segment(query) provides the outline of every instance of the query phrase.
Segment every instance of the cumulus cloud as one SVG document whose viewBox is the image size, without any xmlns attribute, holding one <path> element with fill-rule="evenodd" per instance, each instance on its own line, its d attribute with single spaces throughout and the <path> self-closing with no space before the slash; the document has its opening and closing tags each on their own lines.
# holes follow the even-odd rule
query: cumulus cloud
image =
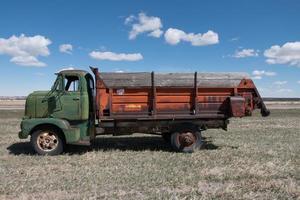
<svg viewBox="0 0 300 200">
<path fill-rule="evenodd" d="M 283 88 L 276 90 L 280 93 L 288 93 L 293 92 L 293 90 L 288 88 Z"/>
<path fill-rule="evenodd" d="M 241 38 L 237 37 L 233 37 L 235 38 L 231 38 L 230 41 L 233 42 L 237 41 Z"/>
<path fill-rule="evenodd" d="M 37 56 L 46 56 L 50 55 L 50 50 L 49 52 L 48 45 L 52 44 L 51 40 L 50 40 L 45 37 L 40 35 L 36 35 L 31 37 L 28 37 L 23 34 L 22 33 L 19 37 L 14 35 L 7 39 L 3 38 L 0 38 L 0 54 L 11 56 L 10 62 L 12 62 L 18 65 L 25 66 L 30 66 L 41 67 L 46 66 L 46 64 L 38 60 Z"/>
<path fill-rule="evenodd" d="M 278 87 L 276 88 L 275 89 L 273 85 L 272 87 L 260 88 L 259 89 L 260 92 L 263 97 L 300 97 L 298 93 L 292 89 L 290 88 L 280 88 Z"/>
<path fill-rule="evenodd" d="M 137 18 L 133 15 L 131 15 L 129 16 L 125 19 L 124 25 L 125 23 L 126 25 L 129 24 L 135 20 Z"/>
<path fill-rule="evenodd" d="M 285 88 L 286 84 L 287 86 L 288 81 L 276 81 L 272 83 L 276 86 L 272 88 L 275 92 L 282 93 L 292 93 L 293 91 L 293 90 L 289 88 Z"/>
<path fill-rule="evenodd" d="M 194 33 L 186 33 L 180 29 L 170 28 L 165 32 L 164 36 L 167 43 L 172 45 L 176 45 L 182 41 L 189 42 L 194 46 L 202 46 L 211 45 L 219 43 L 219 41 L 218 34 L 210 30 L 205 33 L 201 34 L 201 33 L 196 34 Z"/>
<path fill-rule="evenodd" d="M 265 61 L 269 64 L 287 64 L 300 67 L 300 42 L 296 41 L 298 42 L 288 42 L 281 46 L 277 45 L 272 46 L 268 49 L 264 51 L 264 56 L 268 59 Z"/>
<path fill-rule="evenodd" d="M 252 73 L 253 76 L 252 79 L 262 79 L 263 76 L 276 76 L 277 74 L 275 72 L 262 70 L 254 70 Z"/>
<path fill-rule="evenodd" d="M 138 61 L 143 59 L 143 56 L 139 53 L 125 54 L 127 53 L 116 53 L 107 51 L 103 52 L 99 51 L 93 51 L 89 54 L 91 58 L 99 60 L 103 60 L 118 61 Z"/>
<path fill-rule="evenodd" d="M 275 72 L 269 71 L 259 70 L 255 70 L 251 73 L 254 75 L 256 75 L 263 76 L 261 75 L 270 76 L 274 76 L 277 74 Z"/>
<path fill-rule="evenodd" d="M 143 12 L 139 13 L 137 17 L 133 15 L 131 15 L 125 19 L 125 24 L 133 26 L 130 32 L 129 33 L 129 39 L 134 39 L 140 34 L 144 33 L 148 33 L 148 36 L 159 38 L 163 33 L 164 32 L 160 29 L 163 27 L 160 17 L 148 16 L 144 13 Z"/>
<path fill-rule="evenodd" d="M 59 47 L 59 51 L 63 53 L 72 54 L 73 46 L 70 44 L 61 44 Z"/>
<path fill-rule="evenodd" d="M 233 56 L 233 57 L 238 58 L 253 57 L 259 56 L 258 55 L 259 50 L 258 52 L 258 50 L 250 49 L 243 49 L 239 51 L 236 51 L 234 55 Z"/>
<path fill-rule="evenodd" d="M 276 85 L 281 86 L 287 84 L 287 81 L 277 81 L 273 83 Z"/>
<path fill-rule="evenodd" d="M 262 79 L 262 76 L 253 76 L 252 79 L 258 80 Z"/>
</svg>

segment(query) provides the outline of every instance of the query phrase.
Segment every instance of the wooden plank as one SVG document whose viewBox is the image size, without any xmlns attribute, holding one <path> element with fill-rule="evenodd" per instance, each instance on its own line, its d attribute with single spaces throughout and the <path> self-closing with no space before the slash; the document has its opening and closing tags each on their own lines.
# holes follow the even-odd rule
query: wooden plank
<svg viewBox="0 0 300 200">
<path fill-rule="evenodd" d="M 152 82 L 151 73 L 146 72 L 136 73 L 106 73 L 104 72 L 99 75 L 107 87 L 111 88 L 122 87 L 152 87 Z M 216 87 L 226 88 L 227 87 L 237 87 L 240 83 L 242 79 L 250 77 L 246 74 L 242 73 L 198 73 L 198 83 L 197 83 L 199 87 L 207 87 L 211 88 Z M 154 79 L 156 87 L 194 87 L 194 77 L 193 73 L 156 73 Z"/>
<path fill-rule="evenodd" d="M 191 110 L 191 104 L 189 103 L 160 103 L 156 105 L 157 108 L 157 112 L 164 111 L 178 111 L 178 110 L 190 112 Z"/>
<path fill-rule="evenodd" d="M 191 96 L 158 96 L 157 94 L 157 98 L 156 102 L 159 103 L 190 103 L 191 101 Z"/>
<path fill-rule="evenodd" d="M 148 103 L 149 101 L 148 96 L 113 96 L 114 102 L 115 103 Z"/>
<path fill-rule="evenodd" d="M 125 112 L 135 112 L 139 113 L 148 112 L 148 105 L 147 103 L 139 104 L 132 103 L 120 104 L 115 104 L 115 102 L 112 106 L 113 110 L 114 110 L 114 114 Z"/>
<path fill-rule="evenodd" d="M 158 88 L 156 89 L 157 93 L 157 96 L 191 96 L 191 93 L 193 93 L 193 89 L 192 87 L 190 88 L 168 88 L 164 87 L 166 88 Z"/>
<path fill-rule="evenodd" d="M 198 106 L 199 110 L 204 111 L 220 111 L 221 107 L 222 107 L 223 103 L 199 103 Z M 228 108 L 228 106 L 225 107 Z"/>
<path fill-rule="evenodd" d="M 225 115 L 221 113 L 215 112 L 201 112 L 201 114 L 199 113 L 198 115 L 182 114 L 168 114 L 170 113 L 164 114 L 158 114 L 155 116 L 151 116 L 143 115 L 136 113 L 133 118 L 132 114 L 122 115 L 115 115 L 114 118 L 109 117 L 105 116 L 102 118 L 105 120 L 113 121 L 116 120 L 126 120 L 130 119 L 135 120 L 154 120 L 152 119 L 159 120 L 167 120 L 174 119 L 172 120 L 183 119 L 181 120 L 188 119 L 224 119 L 225 117 Z"/>
<path fill-rule="evenodd" d="M 148 96 L 149 94 L 150 91 L 151 93 L 151 88 L 144 88 L 140 89 L 130 88 L 127 89 L 123 88 L 113 89 L 113 96 Z M 120 89 L 124 89 L 124 94 L 120 95 L 117 92 L 117 90 Z"/>
<path fill-rule="evenodd" d="M 202 93 L 201 96 L 198 96 L 198 103 L 206 103 L 223 102 L 229 97 L 227 96 L 202 96 Z"/>
</svg>

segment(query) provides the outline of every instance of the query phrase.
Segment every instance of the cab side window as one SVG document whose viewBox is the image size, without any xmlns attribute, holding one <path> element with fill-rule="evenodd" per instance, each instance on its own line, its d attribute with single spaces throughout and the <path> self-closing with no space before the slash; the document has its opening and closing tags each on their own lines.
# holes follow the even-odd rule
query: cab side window
<svg viewBox="0 0 300 200">
<path fill-rule="evenodd" d="M 79 77 L 75 76 L 65 76 L 64 85 L 65 83 L 64 87 L 65 91 L 71 92 L 75 92 L 79 91 Z"/>
</svg>

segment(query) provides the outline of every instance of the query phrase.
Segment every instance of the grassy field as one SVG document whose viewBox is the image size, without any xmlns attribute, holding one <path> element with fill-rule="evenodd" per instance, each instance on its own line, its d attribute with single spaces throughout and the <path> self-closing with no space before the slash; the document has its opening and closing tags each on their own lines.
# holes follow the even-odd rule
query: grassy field
<svg viewBox="0 0 300 200">
<path fill-rule="evenodd" d="M 157 136 L 140 135 L 117 137 L 99 137 L 94 148 L 80 147 L 72 147 L 67 154 L 53 157 L 43 157 L 34 155 L 28 142 L 17 138 L 17 134 L 21 117 L 23 113 L 21 110 L 10 110 L 0 111 L 0 199 L 300 199 L 300 109 L 288 110 L 273 110 L 271 116 L 267 118 L 262 118 L 256 113 L 254 117 L 231 120 L 228 133 L 221 130 L 209 130 L 204 133 L 206 144 L 203 150 L 192 154 L 175 153 Z"/>
</svg>

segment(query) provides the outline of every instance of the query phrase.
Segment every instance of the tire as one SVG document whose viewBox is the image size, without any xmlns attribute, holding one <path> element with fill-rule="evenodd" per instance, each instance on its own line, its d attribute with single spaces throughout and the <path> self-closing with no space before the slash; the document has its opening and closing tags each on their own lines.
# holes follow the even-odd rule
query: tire
<svg viewBox="0 0 300 200">
<path fill-rule="evenodd" d="M 61 154 L 64 151 L 65 143 L 59 131 L 56 130 L 51 128 L 43 128 L 45 129 L 40 129 L 33 132 L 31 136 L 31 144 L 36 153 L 40 155 L 48 155 L 52 156 Z"/>
<path fill-rule="evenodd" d="M 171 134 L 169 133 L 162 133 L 162 137 L 164 141 L 168 144 L 172 143 L 171 142 Z"/>
<path fill-rule="evenodd" d="M 180 126 L 182 127 L 178 127 L 176 131 L 173 132 L 171 136 L 171 144 L 174 149 L 179 152 L 190 153 L 194 152 L 194 151 L 198 150 L 202 147 L 203 143 L 202 136 L 201 138 L 201 133 L 196 127 L 190 126 Z"/>
</svg>

